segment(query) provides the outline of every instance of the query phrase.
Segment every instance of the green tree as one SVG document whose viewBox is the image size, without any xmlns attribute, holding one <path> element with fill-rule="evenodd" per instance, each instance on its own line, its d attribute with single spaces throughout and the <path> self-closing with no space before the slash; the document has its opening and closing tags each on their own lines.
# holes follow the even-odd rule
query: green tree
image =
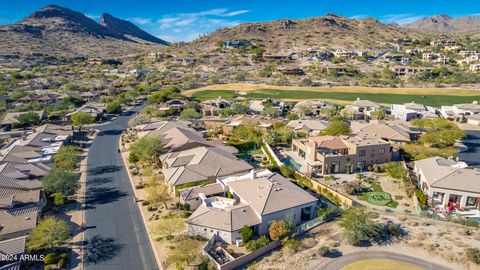
<svg viewBox="0 0 480 270">
<path fill-rule="evenodd" d="M 232 132 L 232 138 L 235 140 L 243 142 L 252 142 L 257 145 L 260 145 L 262 142 L 262 131 L 255 126 L 251 125 L 243 125 L 236 127 Z"/>
<path fill-rule="evenodd" d="M 20 114 L 17 118 L 18 124 L 17 122 L 16 126 L 23 127 L 28 126 L 32 126 L 39 123 L 40 121 L 39 115 L 37 113 L 33 112 L 26 112 L 28 113 Z"/>
<path fill-rule="evenodd" d="M 371 111 L 371 115 L 372 119 L 376 119 L 381 120 L 385 119 L 386 115 L 386 112 L 384 108 L 381 108 L 379 109 L 372 112 Z"/>
<path fill-rule="evenodd" d="M 77 166 L 81 159 L 81 155 L 82 151 L 79 147 L 75 146 L 62 146 L 53 158 L 55 167 L 56 168 L 64 170 L 75 170 Z"/>
<path fill-rule="evenodd" d="M 188 108 L 188 109 L 183 110 L 180 114 L 179 118 L 182 120 L 186 120 L 199 119 L 203 116 L 202 115 L 196 111 L 196 110 L 192 108 Z"/>
<path fill-rule="evenodd" d="M 140 161 L 153 164 L 159 164 L 159 155 L 163 154 L 165 149 L 164 148 L 164 144 L 161 138 L 157 136 L 149 136 L 147 135 L 137 141 L 131 145 L 130 152 L 130 156 L 134 156 Z"/>
<path fill-rule="evenodd" d="M 249 242 L 253 239 L 253 232 L 252 228 L 246 225 L 244 225 L 241 230 L 241 234 L 242 242 L 245 244 Z"/>
<path fill-rule="evenodd" d="M 285 221 L 281 220 L 275 220 L 270 224 L 269 233 L 270 239 L 275 240 L 280 240 L 286 237 L 290 232 L 290 230 Z"/>
<path fill-rule="evenodd" d="M 358 245 L 362 241 L 369 240 L 373 238 L 380 236 L 382 230 L 382 226 L 374 221 L 371 216 L 367 209 L 359 207 L 351 207 L 344 211 L 344 213 L 340 221 L 340 225 L 343 229 L 343 232 L 349 244 L 354 245 Z"/>
<path fill-rule="evenodd" d="M 390 177 L 398 179 L 403 179 L 406 177 L 407 173 L 406 169 L 403 167 L 402 163 L 398 162 L 388 162 L 386 166 L 385 171 Z"/>
<path fill-rule="evenodd" d="M 23 90 L 14 90 L 11 94 L 11 99 L 13 100 L 17 100 L 23 97 L 28 95 L 28 93 Z"/>
<path fill-rule="evenodd" d="M 121 108 L 121 106 L 120 102 L 113 100 L 115 101 L 111 101 L 107 102 L 106 108 L 106 112 L 110 114 L 112 114 L 120 112 Z"/>
<path fill-rule="evenodd" d="M 62 169 L 52 168 L 48 173 L 44 175 L 43 180 L 43 187 L 47 192 L 52 193 L 61 193 L 68 196 L 73 194 L 77 186 L 78 186 L 79 178 L 78 174 L 70 171 L 60 170 Z"/>
<path fill-rule="evenodd" d="M 80 132 L 84 125 L 92 124 L 94 122 L 94 118 L 91 114 L 83 112 L 77 112 L 71 116 L 71 120 L 73 125 L 78 127 Z"/>
<path fill-rule="evenodd" d="M 330 123 L 330 124 L 326 129 L 322 131 L 322 134 L 325 135 L 337 136 L 342 135 L 350 135 L 351 131 L 348 123 L 341 121 L 334 121 Z"/>
<path fill-rule="evenodd" d="M 231 105 L 231 110 L 232 110 L 234 114 L 244 114 L 248 112 L 249 108 L 244 104 L 238 102 Z"/>
<path fill-rule="evenodd" d="M 27 239 L 26 245 L 28 250 L 34 250 L 51 249 L 60 248 L 63 243 L 70 239 L 70 229 L 68 224 L 64 221 L 54 217 L 46 217 L 38 223 L 37 227 L 34 229 Z"/>
<path fill-rule="evenodd" d="M 58 192 L 51 195 L 51 196 L 53 199 L 55 206 L 60 207 L 64 205 L 65 201 L 65 197 L 63 193 Z"/>
<path fill-rule="evenodd" d="M 281 136 L 277 131 L 273 130 L 269 130 L 266 134 L 265 132 L 264 138 L 265 142 L 270 145 L 274 146 L 278 144 L 281 140 Z"/>
<path fill-rule="evenodd" d="M 298 120 L 299 118 L 299 116 L 297 114 L 293 113 L 288 113 L 286 116 L 288 120 L 292 121 L 293 120 Z"/>
<path fill-rule="evenodd" d="M 168 186 L 164 183 L 157 178 L 159 177 L 152 175 L 154 176 L 150 176 L 145 189 L 146 196 L 148 201 L 149 202 L 154 204 L 163 203 L 166 209 L 168 209 L 168 207 L 167 203 L 171 198 Z"/>
</svg>

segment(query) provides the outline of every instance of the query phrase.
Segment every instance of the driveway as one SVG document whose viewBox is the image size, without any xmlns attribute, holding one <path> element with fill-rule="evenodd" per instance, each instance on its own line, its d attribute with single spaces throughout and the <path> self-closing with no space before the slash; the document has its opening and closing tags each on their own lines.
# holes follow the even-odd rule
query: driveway
<svg viewBox="0 0 480 270">
<path fill-rule="evenodd" d="M 467 150 L 463 152 L 460 152 L 459 156 L 460 160 L 465 161 L 468 165 L 480 168 L 480 130 L 465 130 L 466 136 L 466 137 L 463 141 L 463 143 L 467 146 Z"/>
<path fill-rule="evenodd" d="M 135 202 L 132 189 L 118 149 L 120 135 L 124 129 L 128 127 L 128 120 L 133 114 L 120 116 L 108 124 L 96 127 L 99 131 L 89 151 L 87 167 L 87 181 L 85 221 L 87 228 L 85 232 L 85 239 L 89 240 L 98 235 L 96 245 L 87 245 L 84 255 L 97 263 L 84 263 L 84 269 L 158 269 L 152 249 L 138 208 Z M 142 106 L 131 109 L 136 113 Z"/>
<path fill-rule="evenodd" d="M 400 254 L 382 251 L 360 251 L 358 252 L 350 253 L 334 259 L 320 266 L 317 270 L 337 270 L 347 265 L 360 260 L 371 259 L 387 259 L 400 261 L 411 264 L 416 265 L 426 270 L 453 270 L 450 268 L 446 267 L 420 259 L 413 257 L 407 256 Z"/>
</svg>

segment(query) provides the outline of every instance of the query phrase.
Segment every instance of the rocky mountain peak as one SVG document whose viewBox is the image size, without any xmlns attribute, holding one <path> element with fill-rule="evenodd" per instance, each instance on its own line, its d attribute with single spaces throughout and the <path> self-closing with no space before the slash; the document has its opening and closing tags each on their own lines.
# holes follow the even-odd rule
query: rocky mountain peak
<svg viewBox="0 0 480 270">
<path fill-rule="evenodd" d="M 156 37 L 144 31 L 129 21 L 120 19 L 113 16 L 105 12 L 100 19 L 99 24 L 105 28 L 119 35 L 129 38 L 135 38 L 140 39 L 154 43 L 166 45 L 169 43 Z"/>
</svg>

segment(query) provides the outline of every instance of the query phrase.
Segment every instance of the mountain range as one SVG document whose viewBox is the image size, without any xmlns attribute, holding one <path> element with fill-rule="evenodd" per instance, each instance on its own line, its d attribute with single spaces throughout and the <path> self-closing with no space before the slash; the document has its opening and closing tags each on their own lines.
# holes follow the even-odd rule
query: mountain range
<svg viewBox="0 0 480 270">
<path fill-rule="evenodd" d="M 465 16 L 454 18 L 447 15 L 442 14 L 429 17 L 424 17 L 415 21 L 411 23 L 401 25 L 402 28 L 418 30 L 426 32 L 445 33 L 457 33 L 480 32 L 480 16 Z"/>
<path fill-rule="evenodd" d="M 169 45 L 169 43 L 147 33 L 128 21 L 116 18 L 109 14 L 103 14 L 99 23 L 83 14 L 70 9 L 54 5 L 49 5 L 31 14 L 18 23 L 0 26 L 0 54 L 25 54 L 40 53 L 52 55 L 98 57 L 116 57 L 141 52 L 155 46 Z"/>
<path fill-rule="evenodd" d="M 324 16 L 298 20 L 283 19 L 269 22 L 251 23 L 246 23 L 230 28 L 224 28 L 202 37 L 192 42 L 188 45 L 191 50 L 202 48 L 212 49 L 220 41 L 239 39 L 245 39 L 253 41 L 256 44 L 270 51 L 276 52 L 289 49 L 298 50 L 323 47 L 330 48 L 361 50 L 365 50 L 385 48 L 389 40 L 408 37 L 418 37 L 419 35 L 409 30 L 385 24 L 374 18 L 362 19 L 352 19 L 331 14 L 328 14 Z"/>
<path fill-rule="evenodd" d="M 385 49 L 391 41 L 400 38 L 421 38 L 440 34 L 457 35 L 464 33 L 476 34 L 480 33 L 480 17 L 472 16 L 454 18 L 444 15 L 425 17 L 411 23 L 400 25 L 393 23 L 385 24 L 374 18 L 360 19 L 352 19 L 331 14 L 323 16 L 298 20 L 283 19 L 269 22 L 245 23 L 234 27 L 220 29 L 193 41 L 177 50 L 196 51 L 208 51 L 217 47 L 218 43 L 226 40 L 247 39 L 269 51 L 275 52 L 323 47 L 342 49 L 368 50 Z M 0 26 L 0 55 L 28 55 L 35 53 L 64 56 L 109 57 L 118 57 L 160 48 L 170 44 L 144 31 L 129 21 L 120 19 L 106 13 L 97 22 L 83 14 L 57 5 L 49 5 L 28 16 L 18 23 Z"/>
</svg>

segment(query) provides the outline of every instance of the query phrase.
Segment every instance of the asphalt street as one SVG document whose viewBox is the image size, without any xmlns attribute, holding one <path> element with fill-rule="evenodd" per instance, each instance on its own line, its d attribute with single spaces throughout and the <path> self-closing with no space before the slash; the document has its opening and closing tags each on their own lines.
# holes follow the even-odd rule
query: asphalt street
<svg viewBox="0 0 480 270">
<path fill-rule="evenodd" d="M 85 237 L 87 241 L 97 236 L 101 237 L 97 245 L 87 245 L 85 252 L 88 261 L 84 263 L 84 268 L 93 270 L 100 269 L 104 270 L 109 269 L 158 269 L 152 249 L 138 207 L 135 202 L 131 185 L 118 149 L 120 135 L 124 129 L 128 127 L 128 121 L 134 113 L 120 116 L 108 124 L 98 127 L 99 132 L 89 150 L 87 166 L 87 182 L 85 219 L 87 228 L 85 232 Z M 138 106 L 131 110 L 135 113 L 142 106 Z"/>
<path fill-rule="evenodd" d="M 467 130 L 466 132 L 465 130 L 466 136 L 466 137 L 463 141 L 463 143 L 469 148 L 465 151 L 459 154 L 460 160 L 465 161 L 468 165 L 480 168 L 480 131 Z"/>
</svg>

